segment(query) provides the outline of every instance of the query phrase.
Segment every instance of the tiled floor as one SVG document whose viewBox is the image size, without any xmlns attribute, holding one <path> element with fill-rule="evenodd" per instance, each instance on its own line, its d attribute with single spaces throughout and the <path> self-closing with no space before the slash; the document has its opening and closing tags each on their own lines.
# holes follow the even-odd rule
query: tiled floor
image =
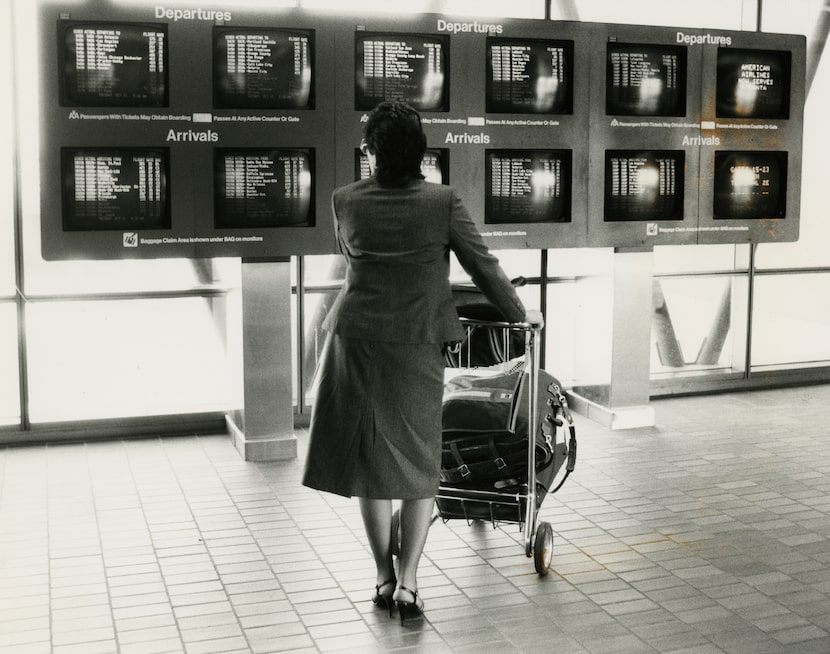
<svg viewBox="0 0 830 654">
<path fill-rule="evenodd" d="M 560 492 L 546 498 L 539 517 L 554 524 L 556 542 L 552 573 L 540 579 L 524 554 L 519 527 L 436 521 L 431 530 L 419 580 L 427 611 L 426 620 L 402 626 L 369 603 L 374 576 L 355 503 L 311 492 L 299 485 L 300 462 L 253 464 L 242 462 L 224 436 L 0 449 L 0 653 L 146 654 L 176 652 L 494 652 L 744 654 L 830 651 L 830 385 L 807 388 L 655 401 L 658 427 L 613 433 L 577 416 L 580 455 L 576 471 Z"/>
</svg>

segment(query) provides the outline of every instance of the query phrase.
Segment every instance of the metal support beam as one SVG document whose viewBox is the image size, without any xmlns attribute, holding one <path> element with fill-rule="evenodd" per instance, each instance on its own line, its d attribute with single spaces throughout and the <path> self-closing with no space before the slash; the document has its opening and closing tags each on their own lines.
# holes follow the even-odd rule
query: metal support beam
<svg viewBox="0 0 830 654">
<path fill-rule="evenodd" d="M 579 21 L 579 14 L 575 0 L 555 0 L 562 20 Z M 550 2 L 547 2 L 548 12 L 550 9 Z M 547 18 L 551 18 L 549 14 Z"/>
<path fill-rule="evenodd" d="M 806 76 L 806 93 L 808 97 L 820 61 L 826 46 L 827 39 L 830 32 L 830 0 L 824 0 L 822 7 L 817 18 L 813 32 L 807 41 Z"/>
</svg>

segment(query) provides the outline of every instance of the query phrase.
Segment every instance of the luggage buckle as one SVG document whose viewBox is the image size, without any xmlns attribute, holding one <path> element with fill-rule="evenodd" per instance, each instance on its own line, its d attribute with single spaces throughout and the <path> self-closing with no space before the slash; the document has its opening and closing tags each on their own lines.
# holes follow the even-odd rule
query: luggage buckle
<svg viewBox="0 0 830 654">
<path fill-rule="evenodd" d="M 467 464 L 463 464 L 457 468 L 463 478 L 467 478 L 468 477 L 472 474 Z"/>
<path fill-rule="evenodd" d="M 508 466 L 502 457 L 499 457 L 494 460 L 494 462 L 498 470 L 501 470 Z"/>
<path fill-rule="evenodd" d="M 540 430 L 545 441 L 551 452 L 554 448 L 553 439 L 553 434 L 549 428 L 547 430 L 545 424 L 541 424 L 541 430 Z M 551 420 L 548 420 L 548 425 L 550 424 Z M 546 419 L 550 418 L 549 414 Z"/>
</svg>

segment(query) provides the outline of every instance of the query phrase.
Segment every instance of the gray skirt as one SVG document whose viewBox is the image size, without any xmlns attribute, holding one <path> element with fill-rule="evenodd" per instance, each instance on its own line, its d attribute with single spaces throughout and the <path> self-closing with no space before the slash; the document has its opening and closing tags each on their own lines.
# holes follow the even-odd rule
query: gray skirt
<svg viewBox="0 0 830 654">
<path fill-rule="evenodd" d="M 443 388 L 444 360 L 438 344 L 400 344 L 342 337 L 332 333 L 328 338 L 319 364 L 316 397 L 312 409 L 309 443 L 303 480 L 303 485 L 340 495 L 382 499 L 414 499 L 431 497 L 438 491 L 441 450 L 441 411 Z"/>
</svg>

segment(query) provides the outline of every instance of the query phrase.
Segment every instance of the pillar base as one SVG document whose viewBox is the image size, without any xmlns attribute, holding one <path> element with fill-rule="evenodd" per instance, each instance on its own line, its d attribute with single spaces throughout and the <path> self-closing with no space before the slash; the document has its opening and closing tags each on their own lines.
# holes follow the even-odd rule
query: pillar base
<svg viewBox="0 0 830 654">
<path fill-rule="evenodd" d="M 654 409 L 648 405 L 617 407 L 609 407 L 603 406 L 572 392 L 567 392 L 568 404 L 575 412 L 586 417 L 611 430 L 619 430 L 653 426 L 657 423 Z"/>
<path fill-rule="evenodd" d="M 233 416 L 226 414 L 226 424 L 228 433 L 236 449 L 245 461 L 258 462 L 287 460 L 296 459 L 298 455 L 297 437 L 293 434 L 276 434 L 255 439 L 248 439 L 243 431 L 236 423 Z"/>
</svg>

